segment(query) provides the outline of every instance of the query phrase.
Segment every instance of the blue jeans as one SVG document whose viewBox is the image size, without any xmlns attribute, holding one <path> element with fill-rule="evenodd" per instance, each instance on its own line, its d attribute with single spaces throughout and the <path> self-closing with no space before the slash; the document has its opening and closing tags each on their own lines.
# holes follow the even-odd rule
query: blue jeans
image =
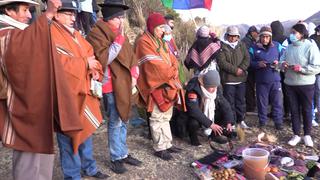
<svg viewBox="0 0 320 180">
<path fill-rule="evenodd" d="M 115 99 L 113 93 L 107 93 L 103 95 L 103 99 L 105 107 L 107 111 L 107 114 L 109 118 L 108 127 L 108 144 L 110 153 L 111 161 L 114 161 L 123 159 L 127 157 L 128 155 L 128 148 L 126 143 L 127 131 L 127 124 L 122 121 L 117 111 Z"/>
<path fill-rule="evenodd" d="M 72 143 L 71 138 L 68 137 L 60 133 L 57 133 L 57 140 L 60 152 L 60 159 L 61 165 L 65 180 L 80 180 L 81 178 L 81 169 L 85 174 L 86 175 L 91 176 L 96 174 L 98 170 L 97 169 L 96 162 L 93 158 L 93 153 L 92 138 L 91 136 L 79 146 L 78 154 L 74 154 L 73 151 Z"/>
</svg>

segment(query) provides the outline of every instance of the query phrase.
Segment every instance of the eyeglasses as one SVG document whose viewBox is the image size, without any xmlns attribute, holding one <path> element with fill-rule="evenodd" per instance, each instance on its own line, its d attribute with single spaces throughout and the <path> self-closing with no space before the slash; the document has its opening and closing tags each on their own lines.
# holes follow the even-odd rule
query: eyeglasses
<svg viewBox="0 0 320 180">
<path fill-rule="evenodd" d="M 70 12 L 60 12 L 60 13 L 68 16 L 70 17 L 74 16 L 72 17 L 76 17 L 76 13 Z"/>
</svg>

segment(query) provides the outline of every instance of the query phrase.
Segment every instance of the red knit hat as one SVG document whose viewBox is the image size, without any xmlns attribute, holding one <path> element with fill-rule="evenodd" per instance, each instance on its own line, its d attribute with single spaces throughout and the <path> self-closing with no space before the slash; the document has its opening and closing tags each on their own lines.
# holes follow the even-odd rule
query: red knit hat
<svg viewBox="0 0 320 180">
<path fill-rule="evenodd" d="M 159 13 L 154 13 L 150 14 L 147 20 L 147 27 L 148 31 L 152 34 L 154 33 L 154 28 L 160 25 L 166 24 L 166 20 L 165 20 L 164 16 Z"/>
</svg>

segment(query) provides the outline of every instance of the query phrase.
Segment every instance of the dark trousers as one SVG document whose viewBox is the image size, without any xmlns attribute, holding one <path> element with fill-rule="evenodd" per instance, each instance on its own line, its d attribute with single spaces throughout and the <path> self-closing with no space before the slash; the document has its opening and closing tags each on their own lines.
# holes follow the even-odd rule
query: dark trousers
<svg viewBox="0 0 320 180">
<path fill-rule="evenodd" d="M 198 142 L 198 132 L 200 128 L 202 125 L 196 119 L 190 118 L 189 118 L 187 122 L 187 129 L 189 133 L 189 138 L 190 136 L 191 143 L 194 142 Z M 215 113 L 215 121 L 214 123 L 223 127 L 225 127 L 227 126 L 227 122 L 223 117 L 220 112 L 216 110 Z"/>
<path fill-rule="evenodd" d="M 180 110 L 174 107 L 173 112 L 172 118 L 171 118 L 170 122 L 170 126 L 172 134 L 177 137 L 182 138 L 186 137 L 187 135 L 187 124 L 188 118 L 187 113 Z"/>
<path fill-rule="evenodd" d="M 311 134 L 312 122 L 312 102 L 314 94 L 314 85 L 295 86 L 291 86 L 287 85 L 288 97 L 290 98 L 291 116 L 292 125 L 293 133 L 296 135 L 300 135 L 301 123 L 301 113 L 303 118 L 303 123 L 304 135 L 309 135 Z"/>
<path fill-rule="evenodd" d="M 227 99 L 231 106 L 233 111 L 236 122 L 237 123 L 239 123 L 244 120 L 245 116 L 246 108 L 245 96 L 246 90 L 246 83 L 242 83 L 234 85 L 225 84 L 223 87 L 223 93 L 225 98 Z"/>
<path fill-rule="evenodd" d="M 286 116 L 288 116 L 290 113 L 290 105 L 288 92 L 287 87 L 284 82 L 285 75 L 284 77 L 284 72 L 280 72 L 281 79 L 281 83 L 283 95 L 283 107 L 285 115 Z"/>
<path fill-rule="evenodd" d="M 281 82 L 273 82 L 271 83 L 257 83 L 256 85 L 257 101 L 258 112 L 259 122 L 261 125 L 267 124 L 266 123 L 268 119 L 267 114 L 268 116 L 268 105 L 271 104 L 272 110 L 271 109 L 271 114 L 275 124 L 282 124 L 283 120 L 283 108 L 282 97 Z"/>
<path fill-rule="evenodd" d="M 246 85 L 246 111 L 249 112 L 254 112 L 256 108 L 257 104 L 256 101 L 256 97 L 255 80 L 255 72 L 251 70 L 248 70 L 248 75 Z"/>
</svg>

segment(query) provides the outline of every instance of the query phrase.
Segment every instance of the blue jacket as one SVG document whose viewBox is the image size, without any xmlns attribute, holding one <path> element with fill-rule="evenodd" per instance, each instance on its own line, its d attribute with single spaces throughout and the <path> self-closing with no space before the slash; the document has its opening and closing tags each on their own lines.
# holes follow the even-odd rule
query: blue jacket
<svg viewBox="0 0 320 180">
<path fill-rule="evenodd" d="M 273 68 L 273 63 L 275 60 L 280 61 L 280 58 L 283 52 L 283 48 L 278 42 L 272 41 L 268 47 L 266 48 L 260 43 L 254 44 L 249 50 L 251 59 L 250 66 L 251 68 L 255 70 L 255 75 L 256 83 L 267 83 L 276 82 L 281 80 L 280 74 L 277 68 Z M 267 65 L 267 67 L 262 68 L 258 66 L 259 61 L 265 61 Z"/>
</svg>

